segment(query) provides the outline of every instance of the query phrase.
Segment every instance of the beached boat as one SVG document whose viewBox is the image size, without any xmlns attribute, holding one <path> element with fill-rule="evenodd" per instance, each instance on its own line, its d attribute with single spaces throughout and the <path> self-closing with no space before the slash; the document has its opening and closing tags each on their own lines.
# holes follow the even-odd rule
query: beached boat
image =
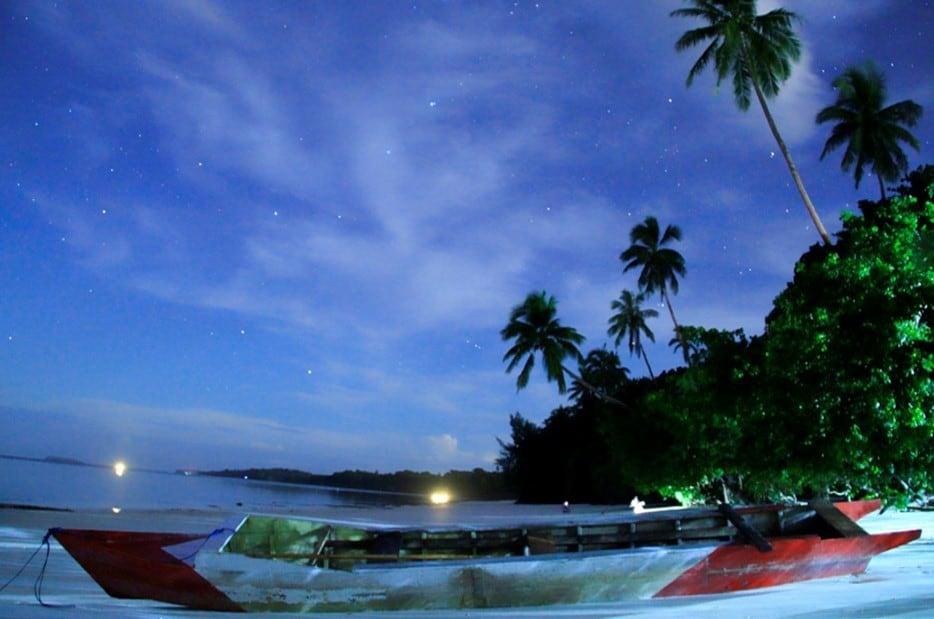
<svg viewBox="0 0 934 619">
<path fill-rule="evenodd" d="M 146 598 L 197 609 L 235 611 L 334 611 L 482 608 L 600 602 L 729 592 L 863 572 L 873 556 L 919 538 L 919 529 L 870 535 L 855 522 L 880 507 L 878 500 L 840 503 L 814 502 L 804 505 L 782 505 L 626 511 L 577 518 L 543 519 L 509 527 L 397 527 L 250 514 L 204 535 L 54 529 L 51 533 L 109 595 L 119 598 Z"/>
</svg>

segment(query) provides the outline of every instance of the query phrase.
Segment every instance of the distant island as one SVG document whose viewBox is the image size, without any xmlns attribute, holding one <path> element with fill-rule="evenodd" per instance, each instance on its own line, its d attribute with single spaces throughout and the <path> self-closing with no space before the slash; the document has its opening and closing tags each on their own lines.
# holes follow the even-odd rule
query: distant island
<svg viewBox="0 0 934 619">
<path fill-rule="evenodd" d="M 0 458 L 6 459 L 46 463 L 70 465 L 73 466 L 80 466 L 106 468 L 109 465 L 92 464 L 78 459 L 58 456 L 47 456 L 43 458 L 21 456 L 6 454 L 0 454 Z"/>
<path fill-rule="evenodd" d="M 0 459 L 14 460 L 52 464 L 75 466 L 105 469 L 112 469 L 114 464 L 97 463 L 87 462 L 76 458 L 57 456 L 34 457 L 6 454 L 0 454 Z M 137 467 L 133 467 L 133 471 L 160 474 L 170 474 L 170 472 L 165 470 Z"/>
<path fill-rule="evenodd" d="M 226 469 L 213 471 L 202 471 L 191 468 L 176 469 L 172 472 L 161 470 L 133 467 L 133 471 L 190 476 L 210 476 L 317 486 L 338 489 L 415 495 L 424 498 L 436 490 L 443 489 L 450 493 L 455 500 L 515 500 L 515 494 L 507 489 L 505 479 L 501 472 L 477 468 L 467 471 L 454 470 L 441 474 L 404 470 L 391 473 L 385 473 L 357 470 L 349 470 L 326 474 L 316 474 L 295 469 L 271 468 Z M 0 458 L 5 459 L 110 469 L 113 465 L 86 462 L 78 459 L 60 456 L 32 457 L 7 454 L 0 454 Z"/>
<path fill-rule="evenodd" d="M 178 471 L 183 474 L 191 474 L 310 485 L 356 490 L 420 495 L 426 497 L 432 492 L 441 488 L 451 493 L 456 500 L 513 500 L 516 496 L 507 490 L 502 473 L 487 471 L 479 467 L 469 471 L 452 471 L 442 474 L 404 470 L 392 473 L 384 473 L 356 470 L 341 471 L 326 475 L 285 468 L 250 468 L 246 469 L 226 469 L 218 471 Z"/>
</svg>

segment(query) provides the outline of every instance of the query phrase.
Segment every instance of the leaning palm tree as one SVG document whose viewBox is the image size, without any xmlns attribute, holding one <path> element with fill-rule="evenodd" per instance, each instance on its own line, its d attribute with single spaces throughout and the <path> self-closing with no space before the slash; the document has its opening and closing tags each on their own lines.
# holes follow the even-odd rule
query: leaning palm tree
<svg viewBox="0 0 934 619">
<path fill-rule="evenodd" d="M 853 167 L 856 188 L 864 176 L 864 167 L 868 165 L 878 180 L 882 200 L 886 199 L 885 182 L 895 182 L 907 170 L 908 160 L 899 143 L 904 142 L 917 151 L 920 147 L 919 140 L 906 129 L 918 123 L 924 109 L 913 100 L 906 100 L 884 107 L 887 93 L 884 75 L 872 62 L 849 67 L 832 83 L 837 92 L 836 102 L 820 111 L 816 118 L 818 124 L 836 120 L 821 155 L 821 159 L 841 145 L 847 144 L 840 167 L 847 172 Z"/>
<path fill-rule="evenodd" d="M 821 238 L 829 244 L 831 240 L 809 196 L 789 151 L 777 128 L 766 101 L 776 96 L 782 84 L 790 77 L 792 64 L 800 59 L 801 44 L 791 25 L 797 15 L 784 9 L 776 9 L 757 16 L 756 0 L 686 0 L 692 6 L 672 11 L 671 16 L 697 18 L 706 21 L 706 25 L 686 32 L 676 42 L 676 50 L 680 52 L 702 43 L 707 45 L 690 70 L 687 79 L 688 86 L 712 61 L 717 74 L 717 84 L 728 78 L 732 78 L 735 102 L 742 111 L 748 110 L 754 92 L 807 210 Z"/>
<path fill-rule="evenodd" d="M 560 393 L 565 393 L 567 389 L 566 375 L 571 377 L 603 400 L 622 406 L 626 405 L 604 393 L 563 365 L 564 360 L 569 357 L 579 362 L 583 359 L 577 346 L 586 339 L 573 328 L 562 325 L 556 315 L 556 298 L 542 291 L 529 293 L 523 303 L 512 308 L 507 325 L 500 332 L 503 341 L 516 340 L 503 356 L 503 361 L 508 361 L 506 372 L 512 372 L 524 359 L 524 364 L 517 378 L 517 390 L 526 387 L 535 363 L 536 353 L 541 355 L 548 382 L 556 381 Z"/>
<path fill-rule="evenodd" d="M 658 312 L 653 309 L 642 309 L 641 304 L 644 300 L 644 294 L 634 294 L 628 290 L 622 290 L 619 300 L 614 300 L 611 304 L 611 309 L 615 311 L 609 320 L 610 326 L 608 330 L 608 334 L 615 337 L 615 345 L 618 347 L 623 338 L 628 335 L 628 346 L 630 354 L 641 355 L 647 367 L 650 377 L 654 379 L 654 375 L 640 338 L 644 334 L 646 338 L 653 342 L 655 341 L 654 334 L 646 323 L 646 318 L 654 318 L 658 316 Z"/>
<path fill-rule="evenodd" d="M 678 278 L 686 275 L 685 261 L 682 255 L 675 250 L 664 246 L 672 242 L 681 240 L 681 229 L 677 226 L 667 225 L 662 235 L 657 219 L 649 215 L 645 221 L 633 227 L 630 233 L 631 246 L 620 254 L 620 260 L 625 263 L 624 273 L 636 268 L 641 268 L 638 280 L 639 287 L 646 294 L 659 293 L 669 311 L 674 327 L 675 336 L 683 339 L 668 293 L 677 294 L 679 286 Z M 687 351 L 687 344 L 682 347 Z"/>
<path fill-rule="evenodd" d="M 629 370 L 621 364 L 619 356 L 614 351 L 609 351 L 604 348 L 591 350 L 579 364 L 579 375 L 586 381 L 604 393 L 609 393 L 618 390 L 619 386 L 628 379 Z M 574 380 L 569 390 L 569 394 L 572 399 L 579 401 L 584 398 L 589 391 L 580 380 Z"/>
</svg>

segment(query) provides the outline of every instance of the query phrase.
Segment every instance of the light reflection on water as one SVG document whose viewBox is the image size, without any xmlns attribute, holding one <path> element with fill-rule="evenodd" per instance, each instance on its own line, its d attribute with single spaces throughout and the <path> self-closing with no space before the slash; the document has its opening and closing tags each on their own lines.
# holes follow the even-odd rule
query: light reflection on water
<svg viewBox="0 0 934 619">
<path fill-rule="evenodd" d="M 121 509 L 174 508 L 193 508 L 254 509 L 330 505 L 382 505 L 414 502 L 412 498 L 393 495 L 328 489 L 292 484 L 193 475 L 167 474 L 128 469 L 123 477 L 116 476 L 112 468 L 100 468 L 0 458 L 0 503 L 36 505 L 48 507 L 108 509 L 117 506 Z"/>
</svg>

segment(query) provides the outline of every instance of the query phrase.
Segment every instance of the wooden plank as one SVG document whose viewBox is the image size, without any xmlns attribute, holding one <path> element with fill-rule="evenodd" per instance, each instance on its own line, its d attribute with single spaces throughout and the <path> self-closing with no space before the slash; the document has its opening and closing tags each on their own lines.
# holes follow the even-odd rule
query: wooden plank
<svg viewBox="0 0 934 619">
<path fill-rule="evenodd" d="M 768 552 L 772 550 L 771 544 L 755 529 L 746 522 L 743 517 L 739 514 L 727 503 L 722 503 L 718 506 L 718 510 L 732 523 L 748 542 L 756 547 L 761 552 Z"/>
<path fill-rule="evenodd" d="M 859 537 L 868 535 L 868 533 L 839 509 L 831 502 L 824 500 L 813 500 L 809 502 L 809 507 L 814 510 L 819 517 L 843 538 Z"/>
</svg>

